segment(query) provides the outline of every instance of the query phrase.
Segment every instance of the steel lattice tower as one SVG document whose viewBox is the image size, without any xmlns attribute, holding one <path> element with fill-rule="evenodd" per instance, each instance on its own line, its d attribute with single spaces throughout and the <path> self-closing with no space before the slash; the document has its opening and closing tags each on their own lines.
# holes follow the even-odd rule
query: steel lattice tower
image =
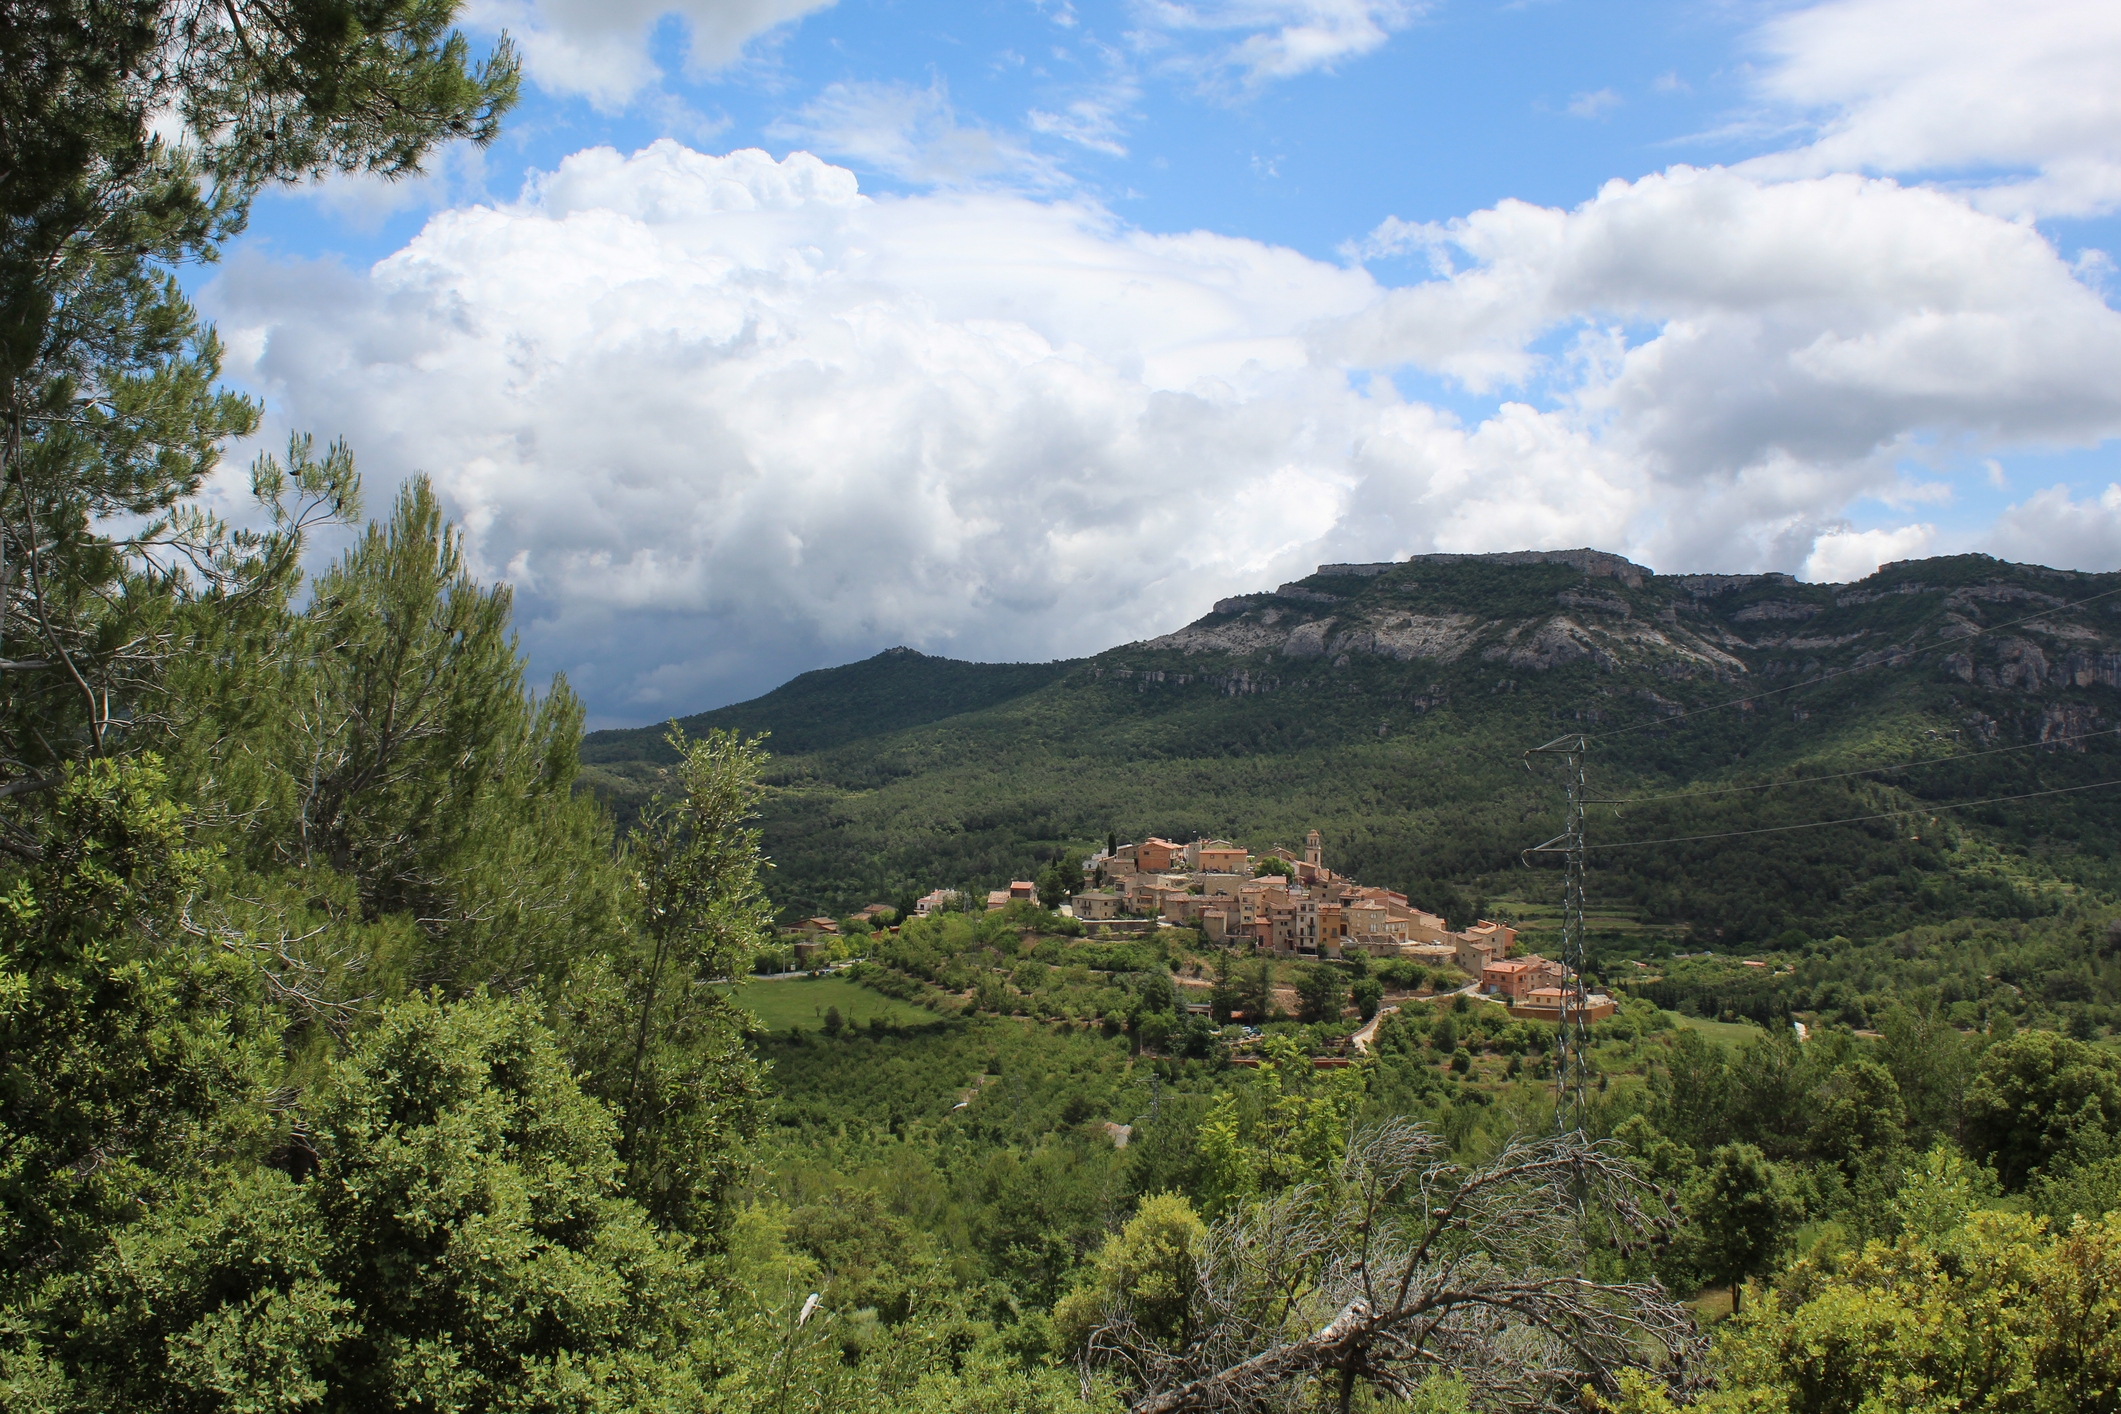
<svg viewBox="0 0 2121 1414">
<path fill-rule="evenodd" d="M 1556 1134 L 1584 1129 L 1588 1116 L 1589 1037 L 1586 1016 L 1588 1005 L 1584 979 L 1588 959 L 1584 914 L 1584 761 L 1588 740 L 1582 733 L 1567 735 L 1526 753 L 1528 770 L 1531 756 L 1543 753 L 1563 758 L 1567 799 L 1564 833 L 1524 853 L 1562 853 L 1565 857 L 1561 1000 L 1555 1047 Z"/>
</svg>

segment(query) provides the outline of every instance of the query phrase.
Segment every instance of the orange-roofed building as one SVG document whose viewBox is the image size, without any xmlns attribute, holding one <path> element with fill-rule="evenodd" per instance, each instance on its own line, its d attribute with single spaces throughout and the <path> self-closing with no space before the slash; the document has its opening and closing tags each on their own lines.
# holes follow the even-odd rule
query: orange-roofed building
<svg viewBox="0 0 2121 1414">
<path fill-rule="evenodd" d="M 1184 852 L 1183 847 L 1173 842 L 1159 838 L 1152 838 L 1135 846 L 1135 859 L 1138 870 L 1145 873 L 1162 873 L 1172 869 L 1174 859 L 1181 858 Z"/>
<path fill-rule="evenodd" d="M 1560 964 L 1535 955 L 1522 958 L 1494 960 L 1483 966 L 1480 976 L 1481 991 L 1515 1000 L 1524 999 L 1536 989 L 1546 987 L 1558 987 L 1564 975 Z"/>
</svg>

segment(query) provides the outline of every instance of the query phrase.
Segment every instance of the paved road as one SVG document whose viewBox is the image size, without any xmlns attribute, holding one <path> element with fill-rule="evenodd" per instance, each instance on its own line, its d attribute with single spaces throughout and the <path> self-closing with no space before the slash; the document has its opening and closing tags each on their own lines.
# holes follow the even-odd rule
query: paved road
<svg viewBox="0 0 2121 1414">
<path fill-rule="evenodd" d="M 1374 1039 L 1379 1025 L 1387 1015 L 1398 1012 L 1400 1008 L 1396 1005 L 1383 1007 L 1362 1027 L 1351 1036 L 1351 1048 L 1359 1054 L 1368 1054 L 1369 1046 Z"/>
<path fill-rule="evenodd" d="M 1367 1023 L 1351 1036 L 1351 1048 L 1361 1054 L 1367 1054 L 1369 1045 L 1374 1038 L 1379 1025 L 1385 1016 L 1401 1009 L 1396 1005 L 1384 1007 Z M 1475 981 L 1450 993 L 1436 994 L 1436 1000 L 1449 996 L 1457 995 L 1478 996 L 1479 982 Z"/>
<path fill-rule="evenodd" d="M 792 980 L 810 977 L 814 975 L 813 971 L 803 971 L 799 970 L 775 974 L 747 974 L 747 980 L 766 981 Z M 818 970 L 827 973 L 836 972 L 852 965 L 848 963 L 837 963 Z"/>
</svg>

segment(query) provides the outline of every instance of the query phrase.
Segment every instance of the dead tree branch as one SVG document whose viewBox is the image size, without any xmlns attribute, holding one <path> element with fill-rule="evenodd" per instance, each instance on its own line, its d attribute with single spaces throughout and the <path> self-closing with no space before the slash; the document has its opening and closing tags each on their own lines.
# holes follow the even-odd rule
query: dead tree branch
<svg viewBox="0 0 2121 1414">
<path fill-rule="evenodd" d="M 1584 1275 L 1589 1251 L 1601 1245 L 1624 1254 L 1664 1243 L 1678 1224 L 1668 1200 L 1608 1148 L 1575 1135 L 1511 1144 L 1492 1161 L 1470 1170 L 1452 1161 L 1448 1144 L 1424 1129 L 1397 1121 L 1357 1134 L 1335 1179 L 1242 1207 L 1214 1225 L 1197 1269 L 1184 1345 L 1159 1341 L 1117 1306 L 1092 1336 L 1086 1361 L 1117 1373 L 1131 1389 L 1132 1414 L 1290 1410 L 1325 1400 L 1346 1412 L 1358 1386 L 1403 1399 L 1432 1375 L 1449 1374 L 1466 1383 L 1477 1407 L 1529 1414 L 1577 1408 L 1584 1386 L 1612 1393 L 1623 1369 L 1652 1370 L 1683 1393 L 1694 1387 L 1703 1340 L 1689 1312 L 1655 1282 L 1600 1282 Z"/>
</svg>

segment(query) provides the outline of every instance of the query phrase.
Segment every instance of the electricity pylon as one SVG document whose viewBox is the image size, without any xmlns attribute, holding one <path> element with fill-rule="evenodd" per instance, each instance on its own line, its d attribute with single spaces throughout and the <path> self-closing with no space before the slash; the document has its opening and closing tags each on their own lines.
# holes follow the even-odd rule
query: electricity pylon
<svg viewBox="0 0 2121 1414">
<path fill-rule="evenodd" d="M 1532 754 L 1560 755 L 1564 763 L 1567 800 L 1564 832 L 1524 853 L 1562 853 L 1566 860 L 1563 921 L 1561 999 L 1555 1047 L 1556 1134 L 1585 1129 L 1588 1118 L 1589 1043 L 1584 975 L 1588 964 L 1584 917 L 1584 758 L 1589 739 L 1581 733 L 1569 734 L 1525 753 L 1528 771 Z"/>
</svg>

